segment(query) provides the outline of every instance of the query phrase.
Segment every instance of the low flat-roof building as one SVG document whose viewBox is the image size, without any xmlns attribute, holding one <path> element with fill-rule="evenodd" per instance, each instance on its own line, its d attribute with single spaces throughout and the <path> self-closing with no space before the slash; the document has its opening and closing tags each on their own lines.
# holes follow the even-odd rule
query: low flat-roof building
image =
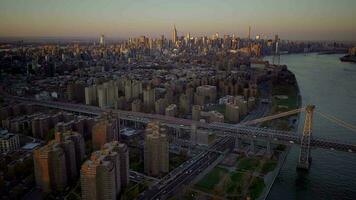
<svg viewBox="0 0 356 200">
<path fill-rule="evenodd" d="M 0 152 L 3 153 L 13 151 L 19 148 L 20 147 L 19 136 L 16 134 L 10 133 L 6 130 L 0 130 Z"/>
</svg>

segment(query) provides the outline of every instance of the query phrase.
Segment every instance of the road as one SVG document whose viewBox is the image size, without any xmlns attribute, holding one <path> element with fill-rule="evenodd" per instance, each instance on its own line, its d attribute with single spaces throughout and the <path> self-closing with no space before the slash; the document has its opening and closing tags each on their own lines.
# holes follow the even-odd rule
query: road
<svg viewBox="0 0 356 200">
<path fill-rule="evenodd" d="M 214 151 L 219 151 L 224 151 L 230 147 L 228 146 L 233 146 L 233 138 L 228 137 L 224 137 L 209 147 L 212 151 L 207 151 L 200 154 L 194 158 L 189 161 L 186 166 L 182 166 L 176 170 L 176 172 L 171 173 L 165 177 L 162 181 L 159 182 L 151 188 L 142 193 L 138 199 L 140 200 L 153 199 L 166 199 L 172 195 L 184 185 L 188 184 L 204 170 L 208 168 L 215 161 L 221 156 L 223 155 Z"/>
</svg>

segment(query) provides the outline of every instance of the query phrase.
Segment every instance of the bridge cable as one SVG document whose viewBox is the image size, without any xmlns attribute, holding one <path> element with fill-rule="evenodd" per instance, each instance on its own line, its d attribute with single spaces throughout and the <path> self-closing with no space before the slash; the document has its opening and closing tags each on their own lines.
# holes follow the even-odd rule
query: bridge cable
<svg viewBox="0 0 356 200">
<path fill-rule="evenodd" d="M 337 124 L 338 125 L 343 127 L 354 132 L 356 132 L 356 126 L 348 123 L 344 121 L 337 118 L 336 117 L 329 114 L 323 113 L 318 111 L 314 111 L 318 114 L 326 119 L 327 119 Z"/>
<path fill-rule="evenodd" d="M 323 117 L 335 123 L 340 126 L 341 126 L 352 131 L 355 131 L 356 133 L 356 128 L 355 126 L 341 120 L 333 116 L 323 113 L 318 112 L 318 114 L 319 114 Z"/>
</svg>

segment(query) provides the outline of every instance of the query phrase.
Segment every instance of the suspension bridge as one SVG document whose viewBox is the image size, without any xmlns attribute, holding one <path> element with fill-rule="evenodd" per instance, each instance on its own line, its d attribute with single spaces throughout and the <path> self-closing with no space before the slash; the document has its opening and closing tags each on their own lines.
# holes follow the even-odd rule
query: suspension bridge
<svg viewBox="0 0 356 200">
<path fill-rule="evenodd" d="M 266 141 L 277 144 L 296 145 L 300 145 L 300 154 L 298 164 L 298 168 L 304 169 L 308 169 L 310 164 L 310 152 L 311 148 L 318 148 L 355 153 L 356 151 L 356 144 L 351 143 L 344 141 L 340 141 L 317 137 L 313 137 L 312 132 L 313 118 L 315 107 L 312 105 L 294 110 L 245 122 L 239 124 L 217 123 L 208 123 L 179 118 L 172 117 L 161 115 L 110 109 L 105 109 L 93 106 L 51 101 L 38 100 L 30 98 L 8 96 L 7 99 L 30 103 L 34 105 L 63 110 L 82 114 L 95 116 L 110 112 L 118 117 L 119 121 L 129 121 L 131 122 L 145 124 L 151 121 L 159 121 L 163 124 L 173 129 L 181 131 L 182 130 L 191 131 L 193 126 L 199 130 L 206 130 L 213 131 L 217 134 L 223 136 L 229 136 L 235 138 L 235 140 L 241 139 L 258 140 Z M 289 116 L 297 114 L 302 112 L 306 113 L 302 135 L 294 133 L 296 132 L 276 130 L 268 128 L 263 128 L 255 126 L 254 125 L 264 122 Z M 356 126 L 352 125 L 329 114 L 327 114 L 317 111 L 316 113 L 328 120 L 329 120 L 349 130 L 356 132 Z"/>
</svg>

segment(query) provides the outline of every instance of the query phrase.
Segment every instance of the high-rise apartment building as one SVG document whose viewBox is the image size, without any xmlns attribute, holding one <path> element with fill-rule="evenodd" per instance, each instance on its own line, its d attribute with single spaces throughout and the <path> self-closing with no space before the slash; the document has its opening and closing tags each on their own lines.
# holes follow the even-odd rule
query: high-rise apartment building
<svg viewBox="0 0 356 200">
<path fill-rule="evenodd" d="M 45 138 L 45 137 L 48 132 L 50 128 L 50 117 L 48 116 L 41 116 L 34 118 L 31 123 L 32 133 L 33 137 L 42 139 Z"/>
<path fill-rule="evenodd" d="M 184 114 L 188 114 L 190 111 L 191 102 L 189 100 L 188 96 L 185 94 L 181 94 L 179 98 L 179 108 L 180 112 Z"/>
<path fill-rule="evenodd" d="M 169 172 L 169 146 L 168 142 L 167 129 L 159 124 L 158 122 L 152 122 L 147 125 L 145 136 L 144 153 L 144 165 L 145 171 L 148 175 L 153 176 L 158 176 L 163 174 Z"/>
<path fill-rule="evenodd" d="M 118 153 L 119 157 L 119 161 L 120 165 L 119 167 L 120 173 L 120 178 L 121 186 L 124 187 L 128 185 L 129 181 L 129 151 L 127 145 L 123 143 L 121 143 L 117 141 L 112 141 L 114 142 L 107 143 L 103 146 L 103 150 L 113 151 Z"/>
<path fill-rule="evenodd" d="M 97 99 L 97 86 L 95 85 L 90 85 L 92 86 L 85 87 L 85 103 L 88 105 L 94 105 L 96 106 L 98 104 Z"/>
<path fill-rule="evenodd" d="M 80 133 L 71 131 L 67 131 L 63 132 L 57 132 L 55 135 L 55 139 L 56 141 L 61 143 L 62 142 L 71 141 L 74 145 L 74 152 L 75 156 L 76 170 L 79 170 L 82 162 L 83 162 L 85 155 L 85 144 L 83 136 Z"/>
<path fill-rule="evenodd" d="M 94 152 L 91 156 L 91 158 L 84 162 L 81 168 L 81 177 L 82 199 L 85 200 L 99 200 L 103 199 L 108 200 L 118 199 L 120 194 L 121 188 L 127 186 L 129 181 L 129 160 L 128 149 L 126 145 L 117 141 L 114 141 L 103 145 L 103 148 L 99 151 Z"/>
<path fill-rule="evenodd" d="M 81 168 L 80 176 L 81 186 L 81 192 L 83 200 L 113 200 L 117 199 L 116 175 L 116 171 L 115 164 L 112 159 L 108 159 L 107 155 L 103 155 L 101 151 L 94 152 L 89 160 L 85 161 Z"/>
<path fill-rule="evenodd" d="M 146 88 L 143 92 L 143 102 L 144 108 L 146 111 L 150 111 L 154 110 L 155 106 L 155 89 L 150 87 Z"/>
<path fill-rule="evenodd" d="M 196 88 L 196 93 L 201 96 L 205 96 L 203 97 L 207 100 L 203 103 L 214 103 L 216 100 L 217 94 L 217 90 L 216 86 L 207 85 L 203 85 Z"/>
<path fill-rule="evenodd" d="M 117 139 L 117 123 L 116 119 L 110 118 L 112 119 L 106 118 L 108 119 L 99 119 L 93 127 L 92 130 L 92 139 L 93 149 L 96 150 L 100 149 L 104 144 L 115 140 Z"/>
<path fill-rule="evenodd" d="M 33 154 L 34 162 L 34 166 L 35 176 L 37 187 L 41 189 L 43 193 L 48 193 L 52 191 L 63 191 L 67 184 L 67 174 L 66 163 L 65 152 L 60 143 L 53 140 L 46 145 L 38 149 L 34 150 Z"/>
<path fill-rule="evenodd" d="M 114 107 L 116 102 L 118 98 L 118 88 L 115 82 L 113 81 L 108 81 L 97 87 L 97 93 L 98 103 L 99 107 L 104 108 L 110 107 Z"/>
<path fill-rule="evenodd" d="M 141 81 L 133 80 L 125 80 L 124 83 L 124 91 L 126 100 L 129 101 L 136 98 L 139 98 L 140 94 L 142 94 L 142 85 Z"/>
<path fill-rule="evenodd" d="M 244 116 L 244 115 L 248 114 L 248 103 L 245 99 L 244 96 L 236 96 L 234 100 L 234 104 L 238 105 L 240 109 L 240 116 Z"/>
<path fill-rule="evenodd" d="M 226 119 L 230 122 L 234 122 L 235 123 L 239 122 L 240 110 L 238 106 L 232 103 L 229 103 L 229 102 L 225 104 L 226 110 L 225 115 Z"/>
<path fill-rule="evenodd" d="M 85 101 L 85 86 L 83 82 L 79 81 L 74 81 L 76 82 L 69 82 L 67 85 L 67 98 L 69 101 L 73 101 L 77 102 L 82 103 Z"/>
</svg>

